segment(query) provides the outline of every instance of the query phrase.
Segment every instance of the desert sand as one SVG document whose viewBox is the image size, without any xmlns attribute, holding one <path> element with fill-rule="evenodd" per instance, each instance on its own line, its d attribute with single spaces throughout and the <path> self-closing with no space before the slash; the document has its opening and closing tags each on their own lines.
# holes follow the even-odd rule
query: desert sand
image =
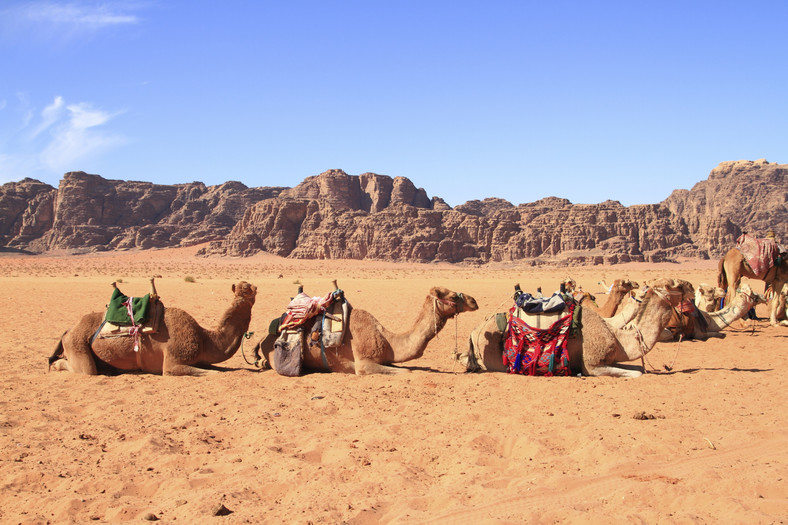
<svg viewBox="0 0 788 525">
<path fill-rule="evenodd" d="M 601 292 L 600 279 L 678 277 L 697 284 L 717 282 L 714 261 L 565 268 L 536 268 L 514 265 L 475 267 L 348 261 L 295 261 L 262 255 L 244 259 L 194 257 L 196 248 L 82 255 L 0 255 L 0 372 L 0 523 L 110 523 L 155 520 L 165 523 L 455 523 L 488 524 L 549 523 L 784 523 L 788 514 L 788 402 L 783 371 L 788 364 L 788 328 L 772 327 L 764 320 L 731 326 L 724 339 L 659 343 L 647 357 L 647 375 L 633 379 L 573 377 L 535 378 L 498 373 L 464 374 L 450 357 L 455 348 L 467 348 L 469 332 L 489 314 L 508 309 L 515 282 L 527 291 L 553 292 L 568 275 L 590 292 Z M 62 333 L 87 312 L 104 310 L 114 280 L 128 296 L 146 294 L 152 274 L 164 304 L 188 310 L 204 327 L 213 328 L 231 300 L 231 284 L 243 279 L 259 286 L 249 342 L 215 374 L 204 377 L 167 377 L 136 373 L 89 377 L 47 370 L 47 361 Z M 266 333 L 270 320 L 282 312 L 300 283 L 309 295 L 325 295 L 335 278 L 354 307 L 367 309 L 392 331 L 407 331 L 431 286 L 440 285 L 475 296 L 481 308 L 450 321 L 420 359 L 402 364 L 412 372 L 389 377 L 315 373 L 293 378 L 250 366 L 252 345 Z M 751 282 L 755 291 L 763 292 L 763 283 Z"/>
</svg>

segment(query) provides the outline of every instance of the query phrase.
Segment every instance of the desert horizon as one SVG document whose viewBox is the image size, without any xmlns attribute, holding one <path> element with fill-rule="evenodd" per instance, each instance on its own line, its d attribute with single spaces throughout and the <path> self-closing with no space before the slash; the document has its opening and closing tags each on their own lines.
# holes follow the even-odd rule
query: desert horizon
<svg viewBox="0 0 788 525">
<path fill-rule="evenodd" d="M 375 261 L 287 259 L 263 253 L 248 257 L 195 257 L 199 247 L 83 254 L 1 255 L 3 371 L 6 377 L 0 403 L 1 521 L 8 523 L 103 523 L 147 520 L 168 523 L 471 523 L 693 523 L 716 522 L 784 523 L 788 512 L 785 393 L 781 371 L 786 365 L 786 328 L 769 326 L 765 304 L 757 307 L 760 320 L 733 323 L 721 339 L 658 343 L 646 357 L 646 374 L 639 378 L 583 377 L 526 377 L 500 373 L 464 373 L 451 354 L 468 346 L 468 333 L 489 315 L 509 309 L 515 282 L 527 291 L 553 292 L 569 276 L 586 290 L 603 298 L 602 283 L 625 277 L 640 282 L 665 277 L 716 284 L 717 261 L 686 258 L 678 263 L 631 263 L 608 266 L 541 267 L 504 263 L 476 266 Z M 59 339 L 85 313 L 102 311 L 109 299 L 113 280 L 128 295 L 146 294 L 153 275 L 163 304 L 187 310 L 204 328 L 213 328 L 232 299 L 231 286 L 243 279 L 259 287 L 249 331 L 255 333 L 233 357 L 218 365 L 223 371 L 203 377 L 175 377 L 133 373 L 93 376 L 47 371 L 47 361 Z M 354 307 L 369 310 L 388 330 L 407 332 L 432 285 L 473 295 L 480 307 L 450 320 L 419 359 L 397 365 L 411 372 L 394 376 L 312 373 L 290 378 L 250 365 L 250 351 L 300 287 L 314 297 L 331 291 L 334 279 Z M 745 280 L 762 293 L 763 282 Z"/>
</svg>

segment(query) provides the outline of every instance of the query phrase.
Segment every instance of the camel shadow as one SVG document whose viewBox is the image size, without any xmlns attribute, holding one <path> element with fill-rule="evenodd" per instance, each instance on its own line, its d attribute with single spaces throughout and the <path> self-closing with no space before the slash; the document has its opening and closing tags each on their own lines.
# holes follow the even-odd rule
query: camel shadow
<svg viewBox="0 0 788 525">
<path fill-rule="evenodd" d="M 723 371 L 738 372 L 757 373 L 774 371 L 776 369 L 758 369 L 756 368 L 746 369 L 735 367 L 731 368 L 717 367 L 699 367 L 695 368 L 691 368 L 679 370 L 653 370 L 647 371 L 647 374 L 656 375 L 693 374 L 702 371 Z"/>
</svg>

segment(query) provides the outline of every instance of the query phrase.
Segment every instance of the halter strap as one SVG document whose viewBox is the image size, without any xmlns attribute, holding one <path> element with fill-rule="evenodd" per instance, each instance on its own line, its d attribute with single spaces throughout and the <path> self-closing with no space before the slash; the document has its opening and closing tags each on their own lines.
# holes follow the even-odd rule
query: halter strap
<svg viewBox="0 0 788 525">
<path fill-rule="evenodd" d="M 463 293 L 458 293 L 456 300 L 445 299 L 435 295 L 431 295 L 436 302 L 440 302 L 447 305 L 451 305 L 455 307 L 456 311 L 452 317 L 464 311 L 465 299 Z"/>
</svg>

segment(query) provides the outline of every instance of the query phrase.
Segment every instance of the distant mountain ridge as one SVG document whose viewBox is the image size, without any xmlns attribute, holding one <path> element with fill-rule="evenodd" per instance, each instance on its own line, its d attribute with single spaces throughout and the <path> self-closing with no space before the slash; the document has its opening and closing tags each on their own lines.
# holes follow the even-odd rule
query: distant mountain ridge
<svg viewBox="0 0 788 525">
<path fill-rule="evenodd" d="M 590 264 L 672 260 L 679 257 L 716 258 L 726 252 L 744 230 L 761 236 L 772 229 L 783 242 L 788 238 L 788 165 L 759 160 L 722 162 L 690 190 L 676 190 L 662 203 L 626 207 L 612 200 L 597 204 L 573 204 L 565 199 L 552 197 L 516 206 L 500 198 L 477 199 L 452 208 L 439 197 L 430 197 L 407 178 L 373 174 L 349 175 L 338 169 L 308 177 L 294 188 L 278 187 L 249 188 L 237 181 L 209 187 L 199 182 L 174 185 L 112 180 L 82 172 L 66 172 L 57 189 L 30 178 L 0 186 L 0 247 L 39 253 L 51 250 L 94 251 L 175 247 L 211 242 L 202 255 L 248 256 L 263 251 L 291 258 L 332 259 L 345 258 L 426 262 L 435 261 L 476 263 L 518 261 Z"/>
</svg>

